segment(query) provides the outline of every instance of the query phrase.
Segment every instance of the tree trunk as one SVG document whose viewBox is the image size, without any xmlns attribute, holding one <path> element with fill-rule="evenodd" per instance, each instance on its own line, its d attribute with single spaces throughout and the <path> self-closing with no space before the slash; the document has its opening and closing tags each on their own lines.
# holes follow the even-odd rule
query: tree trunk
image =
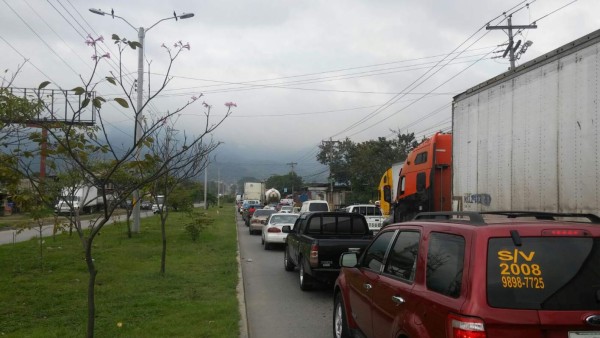
<svg viewBox="0 0 600 338">
<path fill-rule="evenodd" d="M 85 257 L 88 269 L 89 274 L 88 289 L 88 310 L 87 337 L 91 338 L 94 336 L 95 314 L 95 283 L 97 272 L 92 257 L 91 253 L 92 243 L 92 237 L 86 241 L 85 253 Z"/>
<path fill-rule="evenodd" d="M 166 257 L 167 242 L 166 237 L 165 220 L 162 220 L 161 223 L 162 242 L 162 246 L 161 263 L 160 273 L 163 277 L 165 275 Z"/>
</svg>

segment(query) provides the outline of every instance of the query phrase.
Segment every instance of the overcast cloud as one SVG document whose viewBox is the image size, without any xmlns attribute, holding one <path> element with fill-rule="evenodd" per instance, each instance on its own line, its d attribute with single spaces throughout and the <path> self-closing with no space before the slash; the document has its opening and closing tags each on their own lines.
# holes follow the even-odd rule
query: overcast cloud
<svg viewBox="0 0 600 338">
<path fill-rule="evenodd" d="M 0 0 L 0 66 L 12 72 L 28 58 L 14 85 L 20 87 L 35 87 L 44 80 L 51 80 L 54 87 L 70 89 L 81 84 L 80 75 L 85 78 L 91 71 L 93 51 L 84 42 L 86 35 L 103 36 L 113 55 L 116 51 L 109 38 L 114 33 L 136 41 L 138 33 L 123 21 L 93 14 L 88 9 L 93 7 L 122 16 L 134 26 L 148 27 L 163 18 L 186 12 L 194 13 L 195 17 L 184 20 L 167 20 L 152 28 L 146 35 L 146 58 L 151 64 L 153 87 L 158 87 L 159 74 L 165 74 L 168 57 L 160 46 L 180 40 L 191 45 L 191 50 L 182 54 L 172 70 L 173 80 L 147 113 L 157 115 L 180 106 L 193 95 L 204 94 L 203 100 L 214 106 L 212 112 L 217 120 L 226 111 L 225 102 L 235 102 L 238 107 L 213 136 L 224 143 L 220 149 L 220 161 L 245 167 L 260 166 L 269 160 L 278 164 L 264 170 L 264 177 L 289 170 L 286 162 L 298 162 L 296 169 L 307 175 L 321 171 L 314 158 L 321 140 L 349 138 L 357 142 L 392 135 L 391 129 L 414 133 L 421 137 L 439 130 L 450 130 L 450 104 L 453 96 L 487 79 L 506 71 L 509 64 L 506 59 L 491 59 L 497 46 L 507 41 L 507 34 L 501 30 L 486 31 L 485 23 L 506 24 L 502 12 L 519 9 L 513 16 L 513 24 L 524 25 L 537 20 L 538 28 L 523 31 L 515 39 L 534 42 L 516 65 L 523 63 L 600 28 L 600 0 L 532 0 L 527 8 L 524 2 L 500 0 L 428 0 L 410 1 L 308 0 L 298 1 L 264 0 L 146 1 Z M 110 121 L 112 133 L 119 138 L 132 137 L 133 117 L 131 112 L 107 104 L 101 114 Z M 204 111 L 200 101 L 179 116 L 176 129 L 192 134 L 204 125 Z M 129 51 L 124 65 L 135 79 L 137 67 L 136 51 Z M 431 70 L 432 66 L 458 47 L 458 53 L 448 66 Z M 98 87 L 99 94 L 107 96 L 118 94 L 114 87 Z M 410 84 L 434 73 L 416 88 Z M 396 103 L 378 111 L 390 99 Z M 111 69 L 105 64 L 99 71 L 106 73 Z"/>
</svg>

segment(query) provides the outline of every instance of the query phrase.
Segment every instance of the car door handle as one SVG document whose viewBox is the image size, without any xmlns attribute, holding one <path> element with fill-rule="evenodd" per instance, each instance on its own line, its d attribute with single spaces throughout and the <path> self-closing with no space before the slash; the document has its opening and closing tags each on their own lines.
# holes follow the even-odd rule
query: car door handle
<svg viewBox="0 0 600 338">
<path fill-rule="evenodd" d="M 398 296 L 393 296 L 391 297 L 393 302 L 399 305 L 405 303 L 405 301 L 402 297 Z"/>
<path fill-rule="evenodd" d="M 364 286 L 363 287 L 368 291 L 372 289 L 372 285 L 367 283 L 366 283 L 362 285 Z"/>
</svg>

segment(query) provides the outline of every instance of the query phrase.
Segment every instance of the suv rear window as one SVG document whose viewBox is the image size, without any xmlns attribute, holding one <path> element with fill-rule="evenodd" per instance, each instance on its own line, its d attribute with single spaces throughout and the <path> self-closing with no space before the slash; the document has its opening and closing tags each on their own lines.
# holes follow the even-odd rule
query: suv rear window
<svg viewBox="0 0 600 338">
<path fill-rule="evenodd" d="M 569 310 L 600 310 L 600 239 L 577 237 L 522 237 L 522 246 L 515 246 L 511 238 L 494 238 L 489 240 L 488 247 L 487 294 L 488 302 L 492 307 L 518 309 Z"/>
<path fill-rule="evenodd" d="M 310 203 L 309 207 L 309 211 L 328 211 L 328 205 L 325 203 Z"/>
</svg>

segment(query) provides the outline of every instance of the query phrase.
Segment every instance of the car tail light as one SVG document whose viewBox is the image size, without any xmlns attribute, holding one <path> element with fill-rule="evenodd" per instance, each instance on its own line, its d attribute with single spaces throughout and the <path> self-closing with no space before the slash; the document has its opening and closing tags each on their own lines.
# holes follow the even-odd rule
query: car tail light
<svg viewBox="0 0 600 338">
<path fill-rule="evenodd" d="M 590 235 L 586 230 L 576 229 L 552 229 L 548 230 L 543 230 L 542 232 L 542 236 L 566 236 L 579 237 L 590 236 Z"/>
<path fill-rule="evenodd" d="M 318 245 L 316 244 L 312 244 L 311 246 L 310 253 L 309 264 L 313 267 L 317 267 L 318 265 Z"/>
<path fill-rule="evenodd" d="M 268 228 L 267 232 L 272 233 L 280 233 L 281 231 L 282 230 L 276 227 L 271 227 L 269 228 Z"/>
<path fill-rule="evenodd" d="M 447 319 L 448 323 L 448 329 L 449 337 L 456 338 L 486 338 L 485 326 L 483 320 L 475 317 L 469 317 L 452 314 L 450 314 Z"/>
</svg>

